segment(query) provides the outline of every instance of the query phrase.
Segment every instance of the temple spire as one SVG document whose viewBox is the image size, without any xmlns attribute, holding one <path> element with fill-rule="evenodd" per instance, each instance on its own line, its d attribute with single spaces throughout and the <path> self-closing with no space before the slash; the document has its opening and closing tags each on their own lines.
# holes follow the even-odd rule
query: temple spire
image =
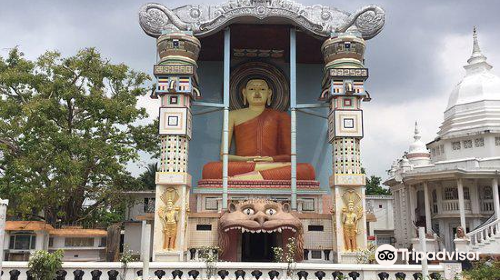
<svg viewBox="0 0 500 280">
<path fill-rule="evenodd" d="M 417 141 L 421 139 L 420 133 L 418 127 L 418 123 L 419 122 L 415 121 L 415 125 L 414 136 L 415 141 Z"/>
<path fill-rule="evenodd" d="M 487 63 L 486 60 L 487 58 L 483 55 L 479 46 L 476 27 L 474 27 L 473 30 L 473 50 L 471 56 L 467 61 L 468 63 L 469 64 L 464 67 L 468 70 L 485 69 L 489 70 L 493 67 Z"/>
<path fill-rule="evenodd" d="M 477 36 L 477 30 L 475 26 L 474 25 L 473 32 L 473 55 L 477 53 L 480 54 L 481 52 L 478 41 Z"/>
</svg>

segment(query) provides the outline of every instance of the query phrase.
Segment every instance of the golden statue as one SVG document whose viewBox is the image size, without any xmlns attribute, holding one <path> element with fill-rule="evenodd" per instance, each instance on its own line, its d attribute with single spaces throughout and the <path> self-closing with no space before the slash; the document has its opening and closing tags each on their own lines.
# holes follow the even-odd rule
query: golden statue
<svg viewBox="0 0 500 280">
<path fill-rule="evenodd" d="M 161 197 L 166 206 L 160 207 L 158 214 L 162 223 L 163 227 L 163 234 L 164 238 L 163 249 L 170 250 L 174 250 L 176 245 L 177 228 L 177 224 L 179 220 L 179 207 L 174 207 L 174 203 L 178 198 L 177 194 L 173 188 L 169 188 L 163 193 Z"/>
<path fill-rule="evenodd" d="M 236 155 L 229 155 L 228 176 L 234 180 L 291 180 L 291 139 L 290 130 L 291 120 L 289 114 L 265 107 L 270 105 L 273 93 L 265 79 L 250 79 L 242 91 L 244 105 L 248 104 L 247 108 L 234 110 L 229 113 L 229 146 L 234 136 Z M 210 162 L 204 166 L 202 179 L 222 179 L 222 162 Z M 315 180 L 314 168 L 309 164 L 298 163 L 297 168 L 297 180 Z M 222 147 L 221 149 L 221 161 L 222 159 Z"/>
<path fill-rule="evenodd" d="M 358 221 L 362 218 L 363 214 L 363 210 L 362 206 L 358 206 L 357 212 L 355 209 L 353 200 L 348 201 L 348 206 L 347 210 L 344 206 L 342 213 L 343 212 L 342 222 L 343 224 L 344 242 L 346 251 L 355 251 L 358 249 L 357 242 L 357 235 L 358 231 L 357 227 Z"/>
</svg>

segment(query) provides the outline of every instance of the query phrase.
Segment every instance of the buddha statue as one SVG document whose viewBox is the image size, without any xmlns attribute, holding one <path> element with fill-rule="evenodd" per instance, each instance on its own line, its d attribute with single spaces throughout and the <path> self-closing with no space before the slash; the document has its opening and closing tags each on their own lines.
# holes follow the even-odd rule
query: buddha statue
<svg viewBox="0 0 500 280">
<path fill-rule="evenodd" d="M 230 180 L 291 180 L 291 136 L 290 132 L 291 118 L 286 112 L 282 112 L 265 107 L 270 105 L 273 93 L 265 79 L 250 79 L 242 90 L 243 103 L 247 108 L 229 111 L 229 144 L 234 138 L 235 154 L 229 155 L 228 175 Z M 207 163 L 203 169 L 202 179 L 222 179 L 222 161 Z M 314 169 L 310 164 L 301 163 L 297 165 L 297 180 L 315 180 L 315 175 Z M 222 147 L 221 149 L 221 161 L 222 159 Z"/>
</svg>

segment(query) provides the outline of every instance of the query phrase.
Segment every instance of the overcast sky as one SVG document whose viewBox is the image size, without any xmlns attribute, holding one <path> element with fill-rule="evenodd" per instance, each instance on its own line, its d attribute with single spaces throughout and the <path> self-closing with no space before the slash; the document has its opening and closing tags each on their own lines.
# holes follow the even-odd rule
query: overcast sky
<svg viewBox="0 0 500 280">
<path fill-rule="evenodd" d="M 500 1 L 469 0 L 459 1 L 444 0 L 414 1 L 391 0 L 373 1 L 351 0 L 347 1 L 301 0 L 302 4 L 317 4 L 330 5 L 350 13 L 364 5 L 377 4 L 386 10 L 386 24 L 384 30 L 377 36 L 369 41 L 365 58 L 371 74 L 366 88 L 371 94 L 373 102 L 365 103 L 365 137 L 362 141 L 363 164 L 369 173 L 387 178 L 385 170 L 389 169 L 391 162 L 407 150 L 413 135 L 413 123 L 418 120 L 424 141 L 429 142 L 434 138 L 442 121 L 449 94 L 464 74 L 463 66 L 470 55 L 472 48 L 472 27 L 477 25 L 481 49 L 493 66 L 500 66 L 500 52 L 496 46 L 500 46 Z M 97 47 L 105 57 L 109 58 L 115 63 L 124 63 L 135 69 L 150 73 L 155 62 L 155 40 L 144 33 L 138 23 L 138 8 L 147 1 L 116 0 L 112 1 L 50 1 L 0 0 L 0 55 L 5 56 L 11 47 L 18 46 L 30 59 L 34 59 L 47 50 L 59 50 L 64 56 L 74 55 L 80 48 L 93 46 Z M 221 1 L 202 1 L 198 0 L 184 1 L 159 1 L 171 8 L 185 4 L 216 3 Z M 139 101 L 153 117 L 157 114 L 157 105 L 145 98 Z M 140 167 L 134 166 L 131 170 L 137 173 Z"/>
</svg>

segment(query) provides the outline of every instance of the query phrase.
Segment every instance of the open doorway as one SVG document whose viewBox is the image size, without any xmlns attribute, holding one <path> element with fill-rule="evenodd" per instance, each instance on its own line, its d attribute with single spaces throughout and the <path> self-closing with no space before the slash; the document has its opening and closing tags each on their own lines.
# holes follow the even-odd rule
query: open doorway
<svg viewBox="0 0 500 280">
<path fill-rule="evenodd" d="M 246 262 L 268 262 L 273 261 L 273 252 L 272 247 L 276 247 L 281 245 L 278 241 L 278 233 L 252 233 L 246 232 L 242 234 L 242 238 L 241 242 L 242 246 L 242 254 L 241 261 Z"/>
</svg>

